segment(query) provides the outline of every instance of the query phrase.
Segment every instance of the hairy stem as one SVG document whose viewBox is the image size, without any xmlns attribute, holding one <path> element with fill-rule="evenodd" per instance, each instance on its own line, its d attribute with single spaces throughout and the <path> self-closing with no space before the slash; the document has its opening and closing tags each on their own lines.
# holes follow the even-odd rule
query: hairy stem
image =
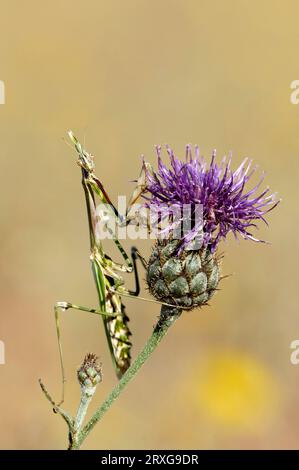
<svg viewBox="0 0 299 470">
<path fill-rule="evenodd" d="M 86 394 L 82 394 L 76 417 L 75 420 L 74 429 L 76 433 L 79 429 L 80 429 L 82 425 L 88 409 L 90 403 L 93 397 L 93 394 L 89 395 Z"/>
<path fill-rule="evenodd" d="M 70 448 L 74 450 L 79 449 L 83 442 L 94 427 L 101 419 L 128 384 L 135 376 L 143 365 L 151 355 L 166 334 L 171 325 L 178 319 L 181 314 L 182 310 L 177 308 L 162 306 L 160 316 L 151 336 L 136 359 L 106 399 L 96 411 L 89 421 L 78 435 L 76 440 Z"/>
</svg>

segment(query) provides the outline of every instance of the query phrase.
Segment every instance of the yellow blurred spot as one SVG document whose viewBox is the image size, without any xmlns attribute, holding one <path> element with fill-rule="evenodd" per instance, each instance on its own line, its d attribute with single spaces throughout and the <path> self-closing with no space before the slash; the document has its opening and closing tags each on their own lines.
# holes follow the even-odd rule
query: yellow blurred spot
<svg viewBox="0 0 299 470">
<path fill-rule="evenodd" d="M 201 411 L 207 413 L 209 417 L 224 425 L 229 426 L 247 428 L 255 427 L 260 425 L 267 424 L 272 415 L 276 415 L 278 404 L 278 388 L 270 371 L 264 365 L 253 358 L 241 352 L 227 352 L 219 351 L 219 353 L 209 357 L 199 378 L 193 386 L 195 400 Z"/>
</svg>

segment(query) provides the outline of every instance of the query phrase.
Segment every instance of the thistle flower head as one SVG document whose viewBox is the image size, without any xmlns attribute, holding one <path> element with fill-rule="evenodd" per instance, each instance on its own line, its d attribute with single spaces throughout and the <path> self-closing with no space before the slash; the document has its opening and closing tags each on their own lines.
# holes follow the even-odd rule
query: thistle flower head
<svg viewBox="0 0 299 470">
<path fill-rule="evenodd" d="M 160 213 L 163 218 L 170 206 L 181 208 L 188 203 L 192 208 L 199 204 L 202 206 L 202 245 L 214 252 L 221 240 L 226 238 L 231 231 L 237 239 L 238 234 L 244 238 L 256 241 L 262 241 L 254 237 L 250 230 L 256 227 L 256 221 L 261 220 L 267 223 L 264 216 L 280 202 L 275 200 L 275 195 L 269 193 L 269 188 L 259 189 L 264 179 L 264 174 L 252 189 L 247 189 L 247 183 L 256 170 L 251 161 L 246 158 L 234 172 L 231 168 L 231 157 L 222 159 L 219 165 L 216 161 L 216 155 L 214 151 L 209 165 L 199 154 L 199 149 L 196 145 L 193 158 L 191 146 L 187 144 L 185 161 L 178 160 L 169 146 L 165 146 L 170 159 L 170 167 L 165 166 L 161 158 L 161 146 L 156 147 L 158 159 L 158 172 L 146 170 L 146 193 L 142 194 L 146 201 L 145 206 Z M 199 228 L 197 224 L 193 224 L 190 230 L 182 236 L 182 242 L 180 247 L 181 251 L 197 236 Z"/>
</svg>

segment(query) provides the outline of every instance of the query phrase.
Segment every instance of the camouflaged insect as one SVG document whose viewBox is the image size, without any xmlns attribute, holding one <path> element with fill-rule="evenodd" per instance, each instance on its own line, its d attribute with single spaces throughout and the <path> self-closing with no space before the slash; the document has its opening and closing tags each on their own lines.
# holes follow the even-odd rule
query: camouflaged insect
<svg viewBox="0 0 299 470">
<path fill-rule="evenodd" d="M 110 340 L 110 349 L 115 362 L 117 376 L 121 378 L 122 376 L 130 366 L 131 360 L 131 355 L 130 353 L 132 345 L 129 339 L 131 335 L 131 332 L 128 326 L 129 319 L 125 311 L 125 306 L 121 301 L 119 295 L 115 294 L 109 294 L 106 299 L 106 311 L 115 314 L 115 317 L 108 317 L 104 319 L 104 324 L 107 336 Z"/>
</svg>

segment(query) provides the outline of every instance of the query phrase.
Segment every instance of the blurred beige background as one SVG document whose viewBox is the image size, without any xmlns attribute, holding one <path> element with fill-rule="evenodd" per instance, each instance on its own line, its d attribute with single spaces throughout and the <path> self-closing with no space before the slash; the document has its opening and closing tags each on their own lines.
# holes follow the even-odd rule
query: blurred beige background
<svg viewBox="0 0 299 470">
<path fill-rule="evenodd" d="M 0 447 L 12 449 L 66 448 L 66 428 L 61 419 L 54 414 L 39 390 L 38 378 L 42 377 L 54 396 L 58 397 L 60 376 L 52 305 L 57 299 L 95 306 L 97 299 L 89 264 L 87 224 L 79 170 L 75 163 L 75 153 L 62 141 L 67 129 L 72 128 L 96 157 L 97 173 L 114 199 L 120 194 L 129 194 L 140 165 L 140 154 L 155 162 L 153 144 L 169 142 L 179 155 L 187 142 L 197 143 L 208 158 L 215 147 L 219 157 L 232 149 L 235 166 L 246 156 L 252 157 L 267 173 L 267 183 L 284 198 L 280 207 L 269 215 L 270 229 L 261 226 L 259 236 L 272 242 L 269 246 L 242 241 L 238 244 L 231 239 L 225 246 L 224 274 L 235 274 L 225 281 L 209 308 L 185 314 L 140 373 L 90 436 L 84 448 L 103 449 L 164 448 L 299 448 L 299 367 L 290 365 L 290 342 L 299 337 L 298 286 L 298 205 L 299 107 L 290 103 L 290 83 L 298 77 L 299 6 L 296 0 L 278 1 L 131 0 L 110 2 L 101 0 L 54 0 L 50 2 L 2 0 L 0 20 L 0 78 L 6 85 L 6 104 L 0 106 L 1 207 L 0 231 L 1 241 L 1 298 L 0 339 L 6 343 L 6 364 L 0 366 Z M 97 393 L 98 404 L 116 382 L 107 350 L 101 320 L 91 315 L 69 311 L 63 318 L 63 334 L 68 378 L 66 407 L 74 413 L 80 396 L 74 373 L 85 353 L 90 350 L 100 355 L 104 369 L 104 381 Z M 131 320 L 135 355 L 148 336 L 159 311 L 158 307 L 129 299 L 126 303 Z M 144 255 L 149 252 L 149 243 L 138 243 Z"/>
</svg>

